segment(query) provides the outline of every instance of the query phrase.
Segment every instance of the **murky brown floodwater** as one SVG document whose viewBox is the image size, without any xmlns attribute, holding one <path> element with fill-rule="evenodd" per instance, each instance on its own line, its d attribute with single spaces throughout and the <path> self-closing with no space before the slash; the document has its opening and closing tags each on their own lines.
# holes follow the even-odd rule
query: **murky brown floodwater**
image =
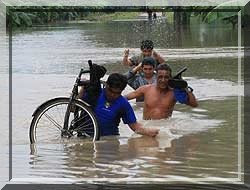
<svg viewBox="0 0 250 190">
<path fill-rule="evenodd" d="M 238 84 L 238 64 L 237 33 L 226 26 L 210 27 L 203 25 L 192 26 L 190 30 L 177 35 L 172 25 L 158 21 L 149 25 L 146 21 L 118 21 L 103 24 L 97 23 L 48 27 L 31 28 L 27 30 L 14 32 L 13 37 L 13 119 L 13 152 L 12 156 L 13 164 L 13 181 L 35 182 L 40 183 L 43 177 L 43 183 L 110 182 L 136 182 L 151 183 L 151 181 L 162 182 L 173 182 L 180 181 L 191 182 L 204 181 L 208 182 L 221 181 L 234 182 L 239 178 L 241 169 L 238 151 L 239 147 L 238 136 L 238 102 L 243 90 L 242 86 Z M 59 144 L 49 143 L 30 146 L 28 134 L 32 113 L 37 106 L 47 99 L 58 96 L 68 96 L 79 69 L 87 66 L 87 60 L 92 59 L 94 63 L 105 64 L 109 72 L 126 72 L 128 68 L 121 65 L 124 48 L 129 48 L 132 55 L 138 53 L 140 41 L 146 38 L 154 39 L 155 48 L 167 61 L 172 66 L 174 73 L 184 66 L 188 66 L 188 71 L 184 73 L 184 77 L 193 88 L 199 102 L 199 107 L 194 109 L 181 105 L 177 105 L 171 119 L 155 121 L 142 121 L 146 126 L 160 128 L 160 135 L 155 139 L 136 135 L 122 123 L 120 127 L 121 137 L 106 137 L 95 143 L 84 142 L 80 139 L 72 139 Z M 2 145 L 2 159 L 8 155 L 8 143 L 5 139 L 8 135 L 7 131 L 0 141 Z M 1 82 L 7 79 L 8 66 L 1 66 Z M 131 102 L 140 121 L 142 117 L 142 107 Z M 1 90 L 6 96 L 8 87 L 3 85 Z M 1 105 L 8 108 L 8 101 L 1 100 Z M 7 121 L 7 114 L 0 119 Z M 132 90 L 128 87 L 125 93 Z"/>
</svg>

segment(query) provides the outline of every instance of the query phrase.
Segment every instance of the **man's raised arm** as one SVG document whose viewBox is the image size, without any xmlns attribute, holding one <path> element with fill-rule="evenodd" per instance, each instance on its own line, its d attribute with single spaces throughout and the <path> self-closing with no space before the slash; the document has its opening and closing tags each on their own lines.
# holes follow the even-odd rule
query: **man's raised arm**
<svg viewBox="0 0 250 190">
<path fill-rule="evenodd" d="M 188 97 L 188 102 L 186 104 L 192 107 L 197 107 L 198 105 L 197 101 L 193 93 L 187 89 L 186 90 Z"/>
<path fill-rule="evenodd" d="M 128 55 L 129 57 L 129 49 L 126 49 L 124 52 L 123 62 L 122 60 L 123 65 L 127 65 L 128 66 L 132 65 L 131 60 L 130 62 Z"/>
<path fill-rule="evenodd" d="M 139 88 L 132 92 L 124 96 L 128 99 L 129 100 L 139 97 L 143 96 L 145 91 L 148 87 L 150 85 L 146 85 L 139 87 Z"/>
<path fill-rule="evenodd" d="M 153 55 L 156 60 L 161 64 L 165 63 L 165 62 L 164 58 L 154 51 L 153 50 Z"/>
</svg>

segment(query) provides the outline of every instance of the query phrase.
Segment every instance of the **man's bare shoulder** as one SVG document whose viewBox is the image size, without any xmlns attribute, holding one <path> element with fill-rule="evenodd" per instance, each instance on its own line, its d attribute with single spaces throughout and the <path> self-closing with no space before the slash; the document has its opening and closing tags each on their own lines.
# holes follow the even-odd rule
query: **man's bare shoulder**
<svg viewBox="0 0 250 190">
<path fill-rule="evenodd" d="M 138 88 L 139 91 L 141 91 L 145 92 L 153 88 L 155 88 L 155 85 L 153 84 L 146 84 L 148 85 L 144 85 Z"/>
</svg>

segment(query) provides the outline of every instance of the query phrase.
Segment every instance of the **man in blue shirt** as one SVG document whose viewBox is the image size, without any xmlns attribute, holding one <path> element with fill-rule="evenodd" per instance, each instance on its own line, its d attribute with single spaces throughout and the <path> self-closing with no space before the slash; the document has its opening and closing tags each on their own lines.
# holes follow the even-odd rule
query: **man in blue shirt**
<svg viewBox="0 0 250 190">
<path fill-rule="evenodd" d="M 102 89 L 95 106 L 93 109 L 96 115 L 99 127 L 100 127 L 100 132 L 101 136 L 114 135 L 119 135 L 119 130 L 118 128 L 121 118 L 125 124 L 126 124 L 136 133 L 153 137 L 157 135 L 159 130 L 158 129 L 144 128 L 142 124 L 137 121 L 133 110 L 126 98 L 124 98 L 121 94 L 125 88 L 127 84 L 127 79 L 125 76 L 118 73 L 112 73 L 108 78 L 106 84 L 106 88 Z M 84 100 L 88 102 L 89 97 L 87 93 L 85 93 L 83 88 L 81 88 L 79 95 Z"/>
</svg>

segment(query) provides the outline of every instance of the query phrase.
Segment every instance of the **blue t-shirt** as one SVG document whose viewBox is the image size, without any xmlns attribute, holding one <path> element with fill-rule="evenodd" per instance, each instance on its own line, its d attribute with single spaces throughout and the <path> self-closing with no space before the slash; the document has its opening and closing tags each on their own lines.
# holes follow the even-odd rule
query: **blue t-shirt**
<svg viewBox="0 0 250 190">
<path fill-rule="evenodd" d="M 118 127 L 120 122 L 121 117 L 124 123 L 125 124 L 131 124 L 136 122 L 136 118 L 133 110 L 127 99 L 122 96 L 120 96 L 115 100 L 113 102 L 109 103 L 107 101 L 105 90 L 106 89 L 102 89 L 102 91 L 97 101 L 96 107 L 94 108 L 94 112 L 96 115 L 101 136 L 112 135 L 119 135 L 119 131 Z"/>
<path fill-rule="evenodd" d="M 177 101 L 182 104 L 186 104 L 188 101 L 188 96 L 186 91 L 182 89 L 178 88 L 175 88 L 174 91 L 174 93 L 176 101 Z"/>
</svg>

